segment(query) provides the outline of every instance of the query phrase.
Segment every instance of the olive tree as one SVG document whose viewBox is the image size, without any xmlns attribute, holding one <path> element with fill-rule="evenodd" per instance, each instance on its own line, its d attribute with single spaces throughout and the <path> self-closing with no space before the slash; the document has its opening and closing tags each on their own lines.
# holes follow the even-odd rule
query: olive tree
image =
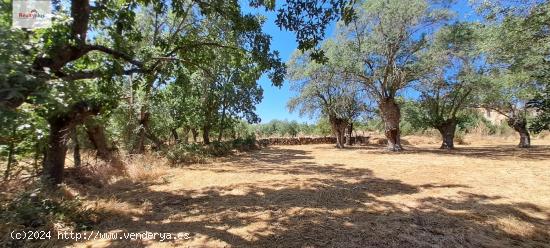
<svg viewBox="0 0 550 248">
<path fill-rule="evenodd" d="M 420 54 L 420 63 L 419 68 L 423 73 L 418 81 L 414 84 L 414 88 L 420 92 L 419 104 L 420 108 L 415 121 L 422 122 L 440 132 L 442 139 L 441 149 L 453 149 L 456 127 L 458 123 L 466 113 L 466 108 L 473 105 L 476 100 L 476 96 L 487 82 L 484 76 L 484 63 L 476 44 L 479 37 L 479 33 L 476 25 L 465 23 L 456 23 L 441 28 L 436 34 L 429 48 Z"/>
<path fill-rule="evenodd" d="M 394 151 L 401 150 L 399 123 L 401 118 L 400 107 L 396 100 L 398 93 L 412 82 L 420 78 L 414 64 L 418 62 L 419 52 L 429 44 L 422 33 L 429 32 L 448 18 L 450 13 L 445 9 L 439 9 L 431 5 L 425 0 L 406 1 L 402 0 L 370 0 L 362 2 L 356 7 L 357 17 L 348 25 L 340 25 L 339 35 L 347 40 L 347 46 L 354 52 L 354 56 L 348 57 L 356 66 L 354 73 L 365 89 L 377 103 L 380 114 L 385 125 L 385 134 L 388 141 L 388 149 Z"/>
<path fill-rule="evenodd" d="M 343 148 L 345 140 L 345 130 L 357 114 L 363 108 L 361 91 L 359 83 L 355 81 L 351 74 L 347 73 L 341 63 L 343 47 L 338 44 L 334 41 L 330 40 L 324 44 L 322 48 L 327 57 L 328 61 L 324 63 L 320 63 L 314 60 L 307 54 L 298 52 L 294 54 L 289 63 L 289 70 L 288 74 L 291 81 L 291 90 L 295 91 L 299 94 L 289 100 L 288 106 L 291 111 L 298 109 L 301 116 L 307 114 L 311 116 L 323 116 L 328 118 L 332 131 L 337 141 L 336 148 Z"/>
<path fill-rule="evenodd" d="M 528 117 L 532 114 L 529 107 L 543 96 L 539 93 L 544 91 L 550 80 L 550 35 L 548 23 L 550 23 L 550 3 L 546 1 L 527 1 L 516 6 L 511 6 L 505 1 L 493 1 L 495 2 L 484 3 L 479 6 L 480 11 L 485 17 L 485 26 L 482 47 L 487 60 L 491 67 L 491 90 L 486 91 L 484 106 L 495 110 L 507 117 L 507 122 L 520 136 L 519 147 L 525 148 L 530 147 L 530 136 L 528 128 Z"/>
</svg>

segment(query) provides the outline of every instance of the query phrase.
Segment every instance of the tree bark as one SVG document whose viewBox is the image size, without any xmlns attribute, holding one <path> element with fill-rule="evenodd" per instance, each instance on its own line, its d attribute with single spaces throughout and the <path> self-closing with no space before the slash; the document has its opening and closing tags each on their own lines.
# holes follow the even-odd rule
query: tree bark
<svg viewBox="0 0 550 248">
<path fill-rule="evenodd" d="M 454 140 L 457 122 L 453 119 L 446 120 L 446 121 L 440 125 L 436 127 L 438 131 L 439 131 L 442 137 L 442 144 L 439 149 L 454 149 Z"/>
<path fill-rule="evenodd" d="M 139 129 L 136 143 L 132 153 L 137 154 L 143 154 L 145 151 L 145 146 L 146 132 L 148 127 L 150 114 L 146 111 L 144 107 L 143 106 L 140 112 Z"/>
<path fill-rule="evenodd" d="M 206 145 L 210 144 L 210 139 L 209 135 L 210 129 L 208 126 L 204 126 L 202 132 L 203 130 L 202 136 L 203 134 L 203 143 Z"/>
<path fill-rule="evenodd" d="M 400 138 L 400 132 L 399 127 L 401 115 L 400 114 L 400 107 L 396 102 L 394 98 L 386 98 L 379 101 L 379 107 L 381 114 L 383 120 L 385 125 L 385 135 L 387 139 L 387 149 L 391 151 L 400 151 L 403 149 L 401 145 Z"/>
<path fill-rule="evenodd" d="M 518 147 L 523 148 L 529 148 L 530 146 L 530 135 L 527 128 L 527 122 L 525 117 L 509 117 L 507 121 L 508 125 L 514 129 L 515 131 L 519 133 L 520 137 L 520 141 Z"/>
<path fill-rule="evenodd" d="M 109 161 L 112 159 L 112 155 L 111 150 L 108 145 L 107 140 L 105 133 L 104 127 L 94 122 L 86 122 L 86 132 L 90 141 L 97 152 L 98 157 L 105 161 Z"/>
<path fill-rule="evenodd" d="M 349 123 L 349 124 L 346 131 L 347 131 L 347 136 L 346 145 L 350 146 L 353 145 L 352 139 L 353 133 L 353 123 Z"/>
<path fill-rule="evenodd" d="M 63 174 L 65 162 L 65 158 L 67 151 L 67 143 L 71 130 L 77 125 L 85 121 L 89 116 L 98 114 L 100 109 L 99 105 L 93 105 L 84 101 L 82 101 L 71 106 L 67 112 L 59 113 L 49 118 L 48 121 L 50 128 L 48 144 L 46 152 L 46 157 L 43 166 L 43 180 L 46 185 L 50 186 L 54 186 L 61 183 L 63 179 Z"/>
<path fill-rule="evenodd" d="M 139 130 L 136 145 L 133 150 L 133 154 L 143 154 L 145 151 L 145 140 L 147 136 L 147 132 L 149 131 L 149 125 L 150 117 L 149 106 L 148 106 L 151 93 L 153 85 L 156 79 L 156 76 L 148 76 L 146 80 L 147 80 L 144 88 L 144 93 L 145 93 L 142 105 L 140 109 Z"/>
<path fill-rule="evenodd" d="M 225 118 L 226 114 L 226 105 L 224 104 L 222 108 L 222 115 L 220 119 L 219 125 L 218 142 L 222 142 L 221 141 L 223 137 L 224 127 Z M 224 100 L 225 98 L 225 91 L 224 93 Z"/>
<path fill-rule="evenodd" d="M 43 173 L 46 184 L 53 186 L 61 183 L 63 179 L 63 173 L 65 162 L 65 157 L 67 150 L 67 138 L 68 132 L 65 123 L 50 123 L 50 130 L 47 151 L 46 157 L 44 163 Z"/>
<path fill-rule="evenodd" d="M 345 136 L 345 130 L 347 126 L 347 122 L 344 119 L 338 118 L 335 116 L 329 116 L 329 121 L 331 125 L 332 131 L 336 138 L 336 147 L 340 149 L 344 148 Z"/>
<path fill-rule="evenodd" d="M 73 131 L 73 135 L 72 139 L 74 144 L 73 153 L 74 166 L 76 167 L 80 167 L 81 165 L 80 145 L 81 144 L 79 144 L 77 128 L 74 128 Z"/>
</svg>

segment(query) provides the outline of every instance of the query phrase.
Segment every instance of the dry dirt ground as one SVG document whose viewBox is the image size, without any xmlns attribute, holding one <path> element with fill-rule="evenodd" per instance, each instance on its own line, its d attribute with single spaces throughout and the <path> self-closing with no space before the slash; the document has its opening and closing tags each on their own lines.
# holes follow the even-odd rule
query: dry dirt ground
<svg viewBox="0 0 550 248">
<path fill-rule="evenodd" d="M 79 247 L 411 247 L 550 247 L 550 142 L 540 143 L 529 150 L 516 148 L 514 141 L 504 145 L 488 144 L 471 144 L 450 152 L 438 150 L 438 144 L 406 146 L 407 151 L 395 154 L 386 152 L 379 146 L 359 146 L 338 150 L 331 145 L 317 145 L 272 147 L 253 152 L 237 154 L 212 163 L 167 169 L 156 181 L 131 183 L 123 180 L 89 193 L 86 197 L 112 216 L 100 223 L 97 232 L 154 232 L 189 233 L 189 239 L 162 242 L 158 240 L 101 240 L 64 244 Z"/>
</svg>

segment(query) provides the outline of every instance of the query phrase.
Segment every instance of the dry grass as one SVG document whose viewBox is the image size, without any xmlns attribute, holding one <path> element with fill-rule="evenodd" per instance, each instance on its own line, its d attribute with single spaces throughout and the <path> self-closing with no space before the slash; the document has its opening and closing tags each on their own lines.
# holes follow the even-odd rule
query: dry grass
<svg viewBox="0 0 550 248">
<path fill-rule="evenodd" d="M 64 244 L 80 247 L 296 247 L 550 247 L 550 140 L 535 140 L 533 149 L 515 149 L 516 140 L 464 138 L 471 144 L 450 152 L 437 149 L 439 143 L 430 138 L 410 137 L 406 152 L 391 154 L 376 145 L 337 150 L 330 145 L 318 145 L 273 147 L 220 159 L 210 164 L 194 165 L 182 168 L 161 167 L 148 176 L 142 159 L 135 160 L 136 167 L 130 179 L 112 181 L 102 189 L 89 188 L 81 192 L 107 216 L 96 229 L 105 232 L 189 232 L 192 239 L 164 242 L 153 240 L 104 240 Z"/>
<path fill-rule="evenodd" d="M 329 145 L 285 146 L 269 148 L 219 159 L 209 164 L 200 164 L 179 168 L 169 168 L 163 159 L 152 155 L 127 158 L 127 176 L 109 177 L 108 173 L 96 172 L 95 178 L 110 178 L 97 186 L 72 183 L 65 189 L 70 196 L 77 195 L 85 198 L 87 206 L 96 210 L 100 219 L 95 231 L 105 232 L 150 232 L 191 233 L 191 239 L 174 241 L 144 240 L 103 240 L 56 243 L 47 242 L 46 246 L 60 245 L 81 247 L 386 247 L 550 247 L 550 137 L 533 141 L 534 147 L 530 149 L 515 148 L 516 139 L 466 136 L 465 141 L 470 145 L 458 145 L 455 151 L 439 150 L 439 139 L 431 137 L 408 136 L 405 151 L 397 154 L 386 152 L 381 145 L 355 146 L 340 151 Z"/>
</svg>

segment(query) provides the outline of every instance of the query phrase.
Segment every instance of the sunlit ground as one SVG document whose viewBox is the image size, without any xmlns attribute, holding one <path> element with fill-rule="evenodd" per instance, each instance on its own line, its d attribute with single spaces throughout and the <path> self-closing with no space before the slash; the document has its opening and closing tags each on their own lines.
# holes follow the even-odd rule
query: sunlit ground
<svg viewBox="0 0 550 248">
<path fill-rule="evenodd" d="M 98 201 L 97 205 L 112 216 L 100 223 L 96 231 L 109 232 L 156 232 L 189 233 L 191 239 L 174 241 L 144 240 L 105 240 L 76 243 L 70 242 L 65 245 L 100 247 L 173 247 L 178 246 L 201 247 L 455 247 L 549 247 L 550 240 L 550 141 L 535 141 L 532 149 L 515 148 L 516 140 L 493 142 L 489 141 L 460 145 L 454 152 L 437 150 L 439 144 L 408 145 L 405 152 L 395 154 L 384 151 L 381 146 L 356 146 L 339 151 L 331 145 L 315 145 L 274 147 L 221 159 L 213 163 L 166 169 L 163 174 L 150 182 L 133 182 L 122 180 L 100 189 L 89 189 L 88 199 Z"/>
</svg>

